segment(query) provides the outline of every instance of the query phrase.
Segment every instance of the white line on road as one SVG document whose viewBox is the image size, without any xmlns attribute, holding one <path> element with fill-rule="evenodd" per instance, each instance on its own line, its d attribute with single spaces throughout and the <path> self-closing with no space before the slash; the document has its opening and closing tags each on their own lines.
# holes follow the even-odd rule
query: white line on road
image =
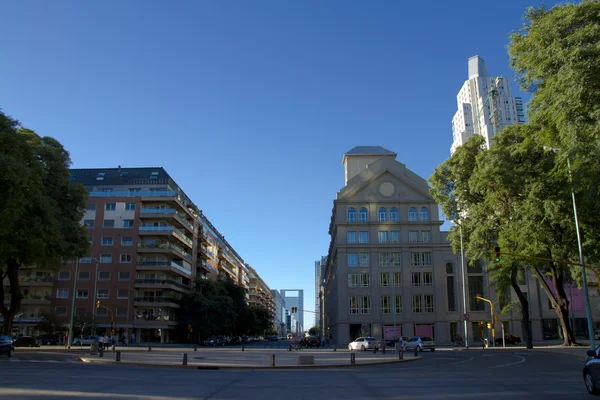
<svg viewBox="0 0 600 400">
<path fill-rule="evenodd" d="M 471 361 L 475 358 L 474 357 L 470 357 L 469 359 L 461 361 L 455 363 L 451 363 L 454 365 L 461 364 L 466 362 Z"/>
<path fill-rule="evenodd" d="M 520 358 L 522 360 L 512 363 L 504 364 L 502 365 L 490 366 L 487 368 L 497 368 L 510 366 L 520 364 L 526 361 L 525 357 L 519 356 L 514 354 L 510 356 L 512 356 Z"/>
</svg>

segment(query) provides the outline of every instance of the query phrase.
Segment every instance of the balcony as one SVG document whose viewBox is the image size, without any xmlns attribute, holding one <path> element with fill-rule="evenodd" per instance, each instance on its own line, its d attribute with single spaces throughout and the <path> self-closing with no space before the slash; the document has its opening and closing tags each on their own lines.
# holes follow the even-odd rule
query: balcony
<svg viewBox="0 0 600 400">
<path fill-rule="evenodd" d="M 192 273 L 191 270 L 191 264 L 188 269 L 187 265 L 181 265 L 173 261 L 142 261 L 137 263 L 136 270 L 141 271 L 167 271 L 185 275 L 186 277 L 190 277 Z"/>
<path fill-rule="evenodd" d="M 161 297 L 134 297 L 134 306 L 139 307 L 161 307 L 180 308 L 179 304 L 177 304 L 177 299 L 170 297 Z"/>
<path fill-rule="evenodd" d="M 140 218 L 173 218 L 179 222 L 182 226 L 186 228 L 192 233 L 194 232 L 194 228 L 193 223 L 187 220 L 185 214 L 178 212 L 174 209 L 170 208 L 141 208 L 140 211 Z"/>
<path fill-rule="evenodd" d="M 138 245 L 138 252 L 143 253 L 173 254 L 177 257 L 191 261 L 193 257 L 182 248 L 171 243 L 167 242 L 162 242 L 160 243 L 151 244 L 149 243 L 142 243 Z"/>
<path fill-rule="evenodd" d="M 53 276 L 47 276 L 45 277 L 19 277 L 19 283 L 21 287 L 53 287 Z M 9 286 L 9 282 L 7 278 L 3 282 L 3 286 Z"/>
<path fill-rule="evenodd" d="M 219 265 L 219 267 L 225 271 L 227 273 L 233 278 L 235 278 L 237 277 L 231 266 L 230 267 L 227 263 L 221 262 Z"/>
<path fill-rule="evenodd" d="M 24 295 L 21 302 L 21 305 L 51 305 L 52 297 L 50 293 L 45 295 Z M 4 303 L 10 303 L 11 296 L 5 295 Z"/>
<path fill-rule="evenodd" d="M 135 315 L 133 323 L 135 327 L 150 328 L 158 329 L 163 328 L 167 329 L 172 326 L 176 326 L 177 322 L 174 317 L 171 317 L 167 315 L 161 315 L 157 316 L 150 314 L 152 315 Z"/>
<path fill-rule="evenodd" d="M 212 272 L 213 269 L 212 266 L 205 261 L 204 260 L 200 260 L 196 262 L 196 267 L 202 269 L 203 269 L 209 272 Z"/>
<path fill-rule="evenodd" d="M 184 232 L 178 229 L 173 226 L 155 226 L 141 225 L 139 228 L 139 232 L 141 235 L 145 234 L 160 235 L 164 234 L 171 235 L 171 234 L 178 239 L 185 243 L 188 247 L 193 248 L 193 241 L 187 237 L 186 237 Z"/>
<path fill-rule="evenodd" d="M 186 291 L 190 290 L 190 286 L 172 279 L 136 279 L 135 284 L 137 288 L 147 288 L 164 289 L 168 289 L 180 291 Z"/>
</svg>

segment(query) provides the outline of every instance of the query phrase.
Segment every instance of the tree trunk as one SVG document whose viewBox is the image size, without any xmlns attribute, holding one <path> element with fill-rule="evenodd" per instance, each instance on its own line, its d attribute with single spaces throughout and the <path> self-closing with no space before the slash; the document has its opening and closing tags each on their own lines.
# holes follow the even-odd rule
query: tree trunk
<svg viewBox="0 0 600 400">
<path fill-rule="evenodd" d="M 10 305 L 8 309 L 4 303 L 4 288 L 2 282 L 0 282 L 0 312 L 4 318 L 3 325 L 2 324 L 4 334 L 12 337 L 12 328 L 13 320 L 20 308 L 22 297 L 18 276 L 18 269 L 20 265 L 16 260 L 11 258 L 7 263 L 6 275 L 9 280 L 9 289 L 11 296 Z"/>
<path fill-rule="evenodd" d="M 527 349 L 533 349 L 531 326 L 529 311 L 529 303 L 527 298 L 521 290 L 517 278 L 517 269 L 514 269 L 511 275 L 511 285 L 513 289 L 514 289 L 521 304 L 522 314 L 522 330 L 524 333 Z"/>
<path fill-rule="evenodd" d="M 568 319 L 568 309 L 569 303 L 563 286 L 564 282 L 561 273 L 556 269 L 554 265 L 550 265 L 550 270 L 552 274 L 552 279 L 556 295 L 552 291 L 542 275 L 537 268 L 533 268 L 533 271 L 552 304 L 559 320 L 563 333 L 564 338 L 563 345 L 566 346 L 571 346 L 577 344 Z"/>
</svg>

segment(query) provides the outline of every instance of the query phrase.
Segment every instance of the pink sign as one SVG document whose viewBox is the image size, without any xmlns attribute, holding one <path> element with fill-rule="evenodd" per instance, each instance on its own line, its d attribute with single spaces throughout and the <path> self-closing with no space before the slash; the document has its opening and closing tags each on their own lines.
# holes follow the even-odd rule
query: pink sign
<svg viewBox="0 0 600 400">
<path fill-rule="evenodd" d="M 584 300 L 583 291 L 578 288 L 575 284 L 564 284 L 564 290 L 569 301 L 569 310 L 578 311 L 584 311 Z M 555 295 L 555 291 L 553 282 L 549 279 L 546 279 L 546 282 L 550 288 L 551 292 Z"/>
<path fill-rule="evenodd" d="M 415 336 L 433 337 L 433 326 L 431 325 L 415 325 Z"/>
<path fill-rule="evenodd" d="M 397 338 L 402 335 L 402 331 L 401 326 L 396 326 L 395 330 L 393 325 L 389 326 L 384 326 L 384 340 L 393 340 L 395 336 Z"/>
</svg>

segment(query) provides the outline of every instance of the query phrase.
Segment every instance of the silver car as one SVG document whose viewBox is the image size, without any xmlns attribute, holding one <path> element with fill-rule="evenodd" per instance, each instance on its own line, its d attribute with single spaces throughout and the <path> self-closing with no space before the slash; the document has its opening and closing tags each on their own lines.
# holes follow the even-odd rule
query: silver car
<svg viewBox="0 0 600 400">
<path fill-rule="evenodd" d="M 82 338 L 78 338 L 74 339 L 72 344 L 80 346 L 85 345 L 90 345 L 93 343 L 98 343 L 100 338 L 98 337 L 100 336 L 85 336 Z"/>
<path fill-rule="evenodd" d="M 349 343 L 348 348 L 350 350 L 361 350 L 365 351 L 368 349 L 372 349 L 376 347 L 380 347 L 380 344 L 375 338 L 371 337 L 360 337 Z"/>
<path fill-rule="evenodd" d="M 418 351 L 422 351 L 428 348 L 431 352 L 435 351 L 435 343 L 433 339 L 429 337 L 423 336 L 412 336 L 406 344 L 406 351 L 413 350 L 417 347 Z"/>
</svg>

